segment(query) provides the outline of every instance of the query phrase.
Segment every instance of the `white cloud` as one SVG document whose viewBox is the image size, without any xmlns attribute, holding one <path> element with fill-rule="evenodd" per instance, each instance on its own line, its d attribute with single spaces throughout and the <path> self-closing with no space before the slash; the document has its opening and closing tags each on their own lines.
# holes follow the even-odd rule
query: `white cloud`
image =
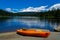
<svg viewBox="0 0 60 40">
<path fill-rule="evenodd" d="M 49 10 L 58 9 L 60 9 L 60 3 L 56 4 L 55 4 L 49 8 Z"/>
<path fill-rule="evenodd" d="M 38 12 L 51 10 L 56 9 L 54 10 L 59 9 L 60 9 L 60 3 L 56 4 L 55 4 L 48 8 L 45 8 L 49 6 L 42 6 L 33 8 L 35 7 L 32 7 L 25 8 L 21 10 L 19 11 L 21 12 Z"/>
<path fill-rule="evenodd" d="M 31 7 L 25 8 L 20 10 L 20 12 L 40 12 L 46 10 L 46 7 L 48 6 L 39 6 L 41 7 L 37 7 L 33 8 L 35 7 Z"/>
<path fill-rule="evenodd" d="M 51 10 L 56 9 L 60 9 L 60 3 L 56 4 L 55 4 L 48 8 L 47 7 L 49 6 L 45 6 L 35 7 L 31 7 L 20 9 L 11 8 L 7 8 L 4 10 L 16 13 L 17 12 L 38 12 Z"/>
<path fill-rule="evenodd" d="M 7 11 L 11 11 L 13 9 L 9 8 L 4 9 Z"/>
<path fill-rule="evenodd" d="M 5 10 L 9 12 L 11 12 L 15 13 L 19 11 L 18 9 L 13 9 L 15 8 L 11 9 L 13 8 L 6 8 Z"/>
</svg>

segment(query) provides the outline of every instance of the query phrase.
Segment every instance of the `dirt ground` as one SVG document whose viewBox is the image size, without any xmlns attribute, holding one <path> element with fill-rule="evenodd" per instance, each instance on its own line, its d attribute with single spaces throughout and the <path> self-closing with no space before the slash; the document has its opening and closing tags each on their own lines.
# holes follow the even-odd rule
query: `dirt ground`
<svg viewBox="0 0 60 40">
<path fill-rule="evenodd" d="M 16 32 L 9 32 L 5 33 L 0 33 L 0 40 L 60 40 L 60 32 L 51 32 L 51 33 L 48 38 L 35 37 L 24 36 L 16 34 Z"/>
</svg>

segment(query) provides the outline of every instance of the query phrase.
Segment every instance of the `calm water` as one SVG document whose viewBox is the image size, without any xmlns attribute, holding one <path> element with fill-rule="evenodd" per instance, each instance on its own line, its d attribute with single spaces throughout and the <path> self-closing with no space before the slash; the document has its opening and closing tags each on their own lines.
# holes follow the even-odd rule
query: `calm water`
<svg viewBox="0 0 60 40">
<path fill-rule="evenodd" d="M 51 31 L 55 31 L 52 29 L 55 29 L 53 28 L 57 26 L 55 22 L 52 26 L 52 23 L 51 23 L 46 20 L 40 20 L 39 17 L 13 17 L 9 19 L 0 20 L 0 34 L 1 32 L 5 32 L 16 31 L 17 29 L 24 28 L 37 28 L 41 29 L 39 28 L 43 29 L 47 29 Z"/>
</svg>

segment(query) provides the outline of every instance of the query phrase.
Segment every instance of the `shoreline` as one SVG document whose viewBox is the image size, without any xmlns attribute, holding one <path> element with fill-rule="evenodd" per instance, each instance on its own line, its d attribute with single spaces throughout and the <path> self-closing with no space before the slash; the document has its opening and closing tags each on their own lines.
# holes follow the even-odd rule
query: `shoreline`
<svg viewBox="0 0 60 40">
<path fill-rule="evenodd" d="M 23 36 L 16 34 L 16 32 L 7 32 L 5 33 L 0 33 L 0 40 L 21 40 L 19 39 L 24 40 L 60 40 L 60 32 L 51 32 L 51 33 L 48 38 L 35 37 Z"/>
</svg>

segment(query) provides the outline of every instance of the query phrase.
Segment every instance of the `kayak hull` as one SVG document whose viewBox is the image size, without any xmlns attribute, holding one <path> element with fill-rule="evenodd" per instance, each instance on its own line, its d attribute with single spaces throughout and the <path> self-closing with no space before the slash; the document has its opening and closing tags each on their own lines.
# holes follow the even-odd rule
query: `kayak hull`
<svg viewBox="0 0 60 40">
<path fill-rule="evenodd" d="M 31 36 L 40 37 L 45 37 L 45 38 L 49 36 L 50 34 L 50 32 L 46 32 L 33 30 L 17 30 L 17 33 L 21 35 L 27 36 Z"/>
</svg>

